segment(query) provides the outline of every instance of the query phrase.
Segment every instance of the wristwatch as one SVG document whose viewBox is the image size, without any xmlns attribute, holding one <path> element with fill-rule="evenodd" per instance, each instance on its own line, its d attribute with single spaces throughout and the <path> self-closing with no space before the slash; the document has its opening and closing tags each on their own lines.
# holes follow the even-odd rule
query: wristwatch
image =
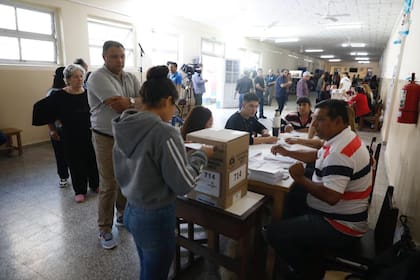
<svg viewBox="0 0 420 280">
<path fill-rule="evenodd" d="M 129 97 L 130 105 L 130 107 L 134 108 L 135 106 L 135 98 L 131 97 Z"/>
</svg>

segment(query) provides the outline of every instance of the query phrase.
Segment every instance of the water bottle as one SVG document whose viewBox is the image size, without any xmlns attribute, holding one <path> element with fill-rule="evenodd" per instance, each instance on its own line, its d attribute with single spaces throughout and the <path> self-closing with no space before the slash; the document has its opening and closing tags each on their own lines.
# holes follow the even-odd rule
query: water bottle
<svg viewBox="0 0 420 280">
<path fill-rule="evenodd" d="M 275 115 L 274 115 L 272 128 L 273 132 L 273 136 L 277 136 L 279 135 L 279 131 L 281 123 L 281 119 L 280 112 L 277 108 L 275 111 Z"/>
</svg>

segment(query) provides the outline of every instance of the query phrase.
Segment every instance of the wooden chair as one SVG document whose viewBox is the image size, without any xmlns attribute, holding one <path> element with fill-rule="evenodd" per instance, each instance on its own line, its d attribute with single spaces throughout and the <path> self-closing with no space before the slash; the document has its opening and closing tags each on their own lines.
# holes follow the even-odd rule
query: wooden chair
<svg viewBox="0 0 420 280">
<path fill-rule="evenodd" d="M 9 153 L 11 153 L 12 150 L 17 150 L 20 157 L 23 153 L 23 150 L 21 138 L 21 134 L 22 130 L 14 128 L 3 128 L 1 129 L 0 129 L 7 137 L 7 139 L 6 146 L 5 146 Z M 17 137 L 16 138 L 16 145 L 13 144 L 13 136 Z"/>
<path fill-rule="evenodd" d="M 382 113 L 383 107 L 383 105 L 382 100 L 379 100 L 375 108 L 375 113 L 372 115 L 367 116 L 363 116 L 359 118 L 359 130 L 361 130 L 367 126 L 367 122 L 370 125 L 373 125 L 373 129 L 378 131 L 381 127 L 380 118 Z M 371 129 L 370 126 L 369 127 L 369 129 Z"/>
<path fill-rule="evenodd" d="M 393 190 L 395 189 L 391 186 L 388 186 L 382 205 L 376 225 L 375 230 L 369 230 L 360 240 L 357 246 L 348 249 L 348 251 L 340 252 L 335 252 L 325 258 L 325 263 L 328 270 L 336 270 L 352 273 L 345 278 L 347 279 L 351 279 L 355 277 L 359 279 L 366 279 L 370 268 L 372 268 L 375 258 L 393 245 L 393 239 L 399 212 L 398 208 L 394 208 L 392 202 Z"/>
</svg>

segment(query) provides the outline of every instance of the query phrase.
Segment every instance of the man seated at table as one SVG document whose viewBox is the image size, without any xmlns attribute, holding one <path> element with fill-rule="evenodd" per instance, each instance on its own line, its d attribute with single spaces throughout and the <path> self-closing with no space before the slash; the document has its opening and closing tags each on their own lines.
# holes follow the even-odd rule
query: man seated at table
<svg viewBox="0 0 420 280">
<path fill-rule="evenodd" d="M 311 103 L 309 97 L 299 97 L 297 100 L 298 111 L 289 113 L 285 117 L 286 126 L 284 126 L 284 132 L 290 132 L 294 130 L 298 132 L 308 132 L 312 119 Z"/>
<path fill-rule="evenodd" d="M 316 160 L 315 171 L 311 180 L 305 177 L 303 164 L 299 162 L 292 165 L 288 170 L 295 181 L 294 186 L 303 189 L 307 192 L 306 198 L 301 205 L 292 204 L 294 210 L 293 214 L 264 228 L 264 232 L 268 243 L 273 246 L 283 263 L 287 263 L 289 276 L 293 279 L 322 279 L 325 271 L 322 264 L 323 256 L 327 251 L 336 250 L 345 250 L 354 246 L 367 230 L 367 217 L 368 201 L 371 190 L 371 174 L 369 153 L 361 140 L 348 126 L 349 121 L 346 102 L 341 100 L 326 100 L 316 105 L 313 124 L 317 134 L 320 138 L 325 140 L 324 146 L 317 151 L 291 151 L 279 145 L 272 146 L 272 153 L 292 157 L 304 162 L 311 162 Z"/>
<path fill-rule="evenodd" d="M 267 130 L 265 126 L 258 121 L 255 116 L 258 108 L 259 103 L 259 99 L 257 95 L 253 94 L 245 94 L 243 97 L 243 101 L 242 106 L 240 111 L 233 114 L 228 120 L 225 126 L 226 129 L 231 129 L 235 130 L 246 131 L 250 133 L 249 144 L 273 144 L 277 142 L 278 138 L 270 135 Z M 257 136 L 259 134 L 262 136 Z"/>
</svg>

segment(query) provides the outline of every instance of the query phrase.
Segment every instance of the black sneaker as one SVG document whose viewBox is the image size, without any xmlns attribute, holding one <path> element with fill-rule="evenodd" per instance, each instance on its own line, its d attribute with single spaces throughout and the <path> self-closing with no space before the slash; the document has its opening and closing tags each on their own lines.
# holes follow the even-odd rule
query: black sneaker
<svg viewBox="0 0 420 280">
<path fill-rule="evenodd" d="M 267 119 L 267 117 L 263 115 L 258 118 L 264 119 Z"/>
</svg>

